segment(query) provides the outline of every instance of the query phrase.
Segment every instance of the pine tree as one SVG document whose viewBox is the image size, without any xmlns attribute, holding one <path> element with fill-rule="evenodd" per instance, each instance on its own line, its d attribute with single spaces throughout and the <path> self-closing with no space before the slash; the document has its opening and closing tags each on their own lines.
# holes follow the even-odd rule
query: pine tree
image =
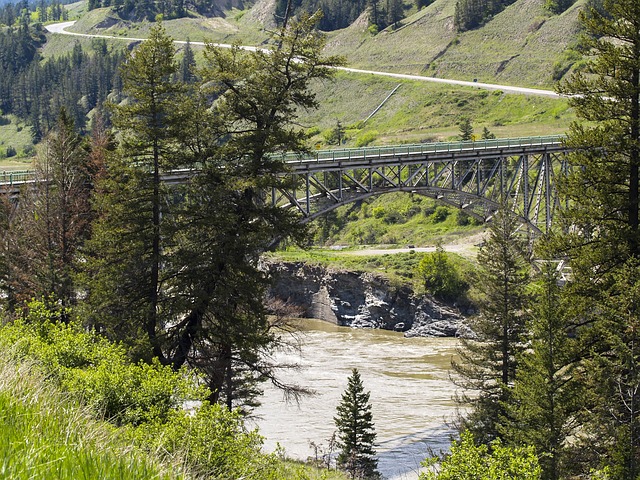
<svg viewBox="0 0 640 480">
<path fill-rule="evenodd" d="M 480 137 L 484 140 L 491 139 L 496 139 L 495 134 L 494 134 L 485 126 L 483 129 L 482 136 Z"/>
<path fill-rule="evenodd" d="M 374 444 L 376 436 L 371 409 L 370 398 L 370 393 L 365 391 L 358 369 L 354 368 L 348 380 L 348 387 L 342 395 L 341 402 L 337 407 L 337 415 L 333 418 L 338 431 L 338 440 L 337 445 L 340 451 L 337 460 L 338 466 L 348 472 L 352 478 L 364 479 L 379 478 L 377 470 L 377 460 L 375 456 Z"/>
<path fill-rule="evenodd" d="M 60 113 L 56 127 L 46 137 L 36 159 L 36 175 L 39 180 L 34 187 L 23 192 L 20 199 L 20 206 L 13 217 L 8 234 L 8 257 L 10 268 L 10 297 L 16 302 L 16 306 L 35 297 L 50 297 L 65 307 L 74 303 L 77 289 L 74 284 L 76 253 L 88 235 L 91 208 L 89 201 L 91 187 L 89 173 L 87 169 L 88 153 L 82 138 L 75 129 L 73 122 L 64 109 Z"/>
<path fill-rule="evenodd" d="M 164 305 L 165 279 L 162 269 L 171 239 L 168 212 L 168 191 L 161 178 L 162 169 L 171 167 L 176 156 L 175 146 L 176 106 L 182 88 L 170 80 L 177 70 L 174 45 L 160 24 L 152 28 L 149 39 L 141 44 L 122 67 L 122 75 L 128 102 L 113 107 L 113 123 L 121 137 L 118 151 L 110 158 L 109 177 L 101 186 L 102 194 L 98 201 L 100 215 L 90 244 L 87 280 L 92 308 L 91 316 L 118 339 L 137 344 L 140 349 L 135 353 L 147 358 L 151 353 L 165 362 L 160 338 L 163 325 L 172 318 L 172 311 Z"/>
<path fill-rule="evenodd" d="M 510 401 L 517 370 L 518 360 L 524 348 L 526 287 L 528 280 L 528 259 L 526 239 L 522 238 L 518 231 L 516 218 L 503 205 L 493 218 L 485 244 L 479 252 L 478 259 L 481 269 L 479 286 L 483 295 L 480 315 L 469 324 L 477 338 L 462 339 L 462 345 L 459 351 L 460 359 L 452 364 L 457 376 L 454 381 L 468 392 L 475 392 L 470 395 L 466 393 L 458 400 L 471 407 L 470 415 L 463 422 L 463 426 L 471 431 L 477 441 L 487 444 L 501 436 L 501 428 L 508 420 L 507 405 Z"/>
<path fill-rule="evenodd" d="M 581 12 L 581 21 L 585 30 L 585 46 L 590 56 L 585 68 L 560 85 L 559 92 L 570 96 L 570 102 L 579 117 L 588 123 L 573 123 L 566 142 L 575 150 L 569 161 L 574 167 L 562 186 L 564 234 L 559 236 L 556 246 L 558 256 L 563 255 L 570 261 L 572 280 L 568 286 L 575 318 L 580 318 L 579 336 L 589 354 L 584 360 L 586 381 L 589 386 L 585 408 L 590 414 L 581 426 L 592 456 L 584 462 L 590 467 L 610 467 L 612 480 L 636 478 L 640 472 L 640 391 L 638 385 L 637 335 L 640 271 L 638 264 L 640 257 L 640 4 L 635 0 L 604 0 L 602 9 L 593 1 Z"/>
<path fill-rule="evenodd" d="M 577 415 L 580 410 L 584 393 L 578 380 L 581 372 L 579 342 L 572 333 L 573 325 L 570 321 L 567 303 L 569 299 L 563 298 L 556 267 L 556 262 L 548 260 L 541 263 L 539 277 L 534 285 L 535 291 L 527 331 L 528 349 L 521 354 L 512 398 L 509 408 L 511 422 L 506 425 L 504 435 L 511 442 L 517 445 L 532 445 L 539 457 L 544 480 L 556 480 L 567 477 L 572 468 L 572 459 L 576 457 L 567 440 L 578 431 Z"/>
<path fill-rule="evenodd" d="M 460 140 L 465 141 L 473 140 L 473 133 L 474 129 L 469 118 L 465 117 L 459 122 Z"/>
<path fill-rule="evenodd" d="M 299 238 L 304 231 L 295 213 L 264 202 L 261 192 L 281 185 L 285 164 L 269 155 L 274 152 L 304 150 L 304 133 L 293 127 L 298 108 L 316 108 L 315 96 L 307 89 L 313 78 L 327 78 L 333 74 L 329 67 L 338 63 L 338 58 L 321 56 L 324 37 L 314 30 L 318 17 L 302 16 L 278 31 L 272 42 L 280 47 L 269 53 L 259 51 L 248 53 L 238 49 L 224 50 L 209 45 L 205 51 L 205 61 L 198 73 L 204 86 L 200 100 L 217 99 L 213 106 L 197 100 L 183 114 L 184 151 L 193 152 L 192 161 L 201 165 L 201 172 L 188 186 L 186 195 L 191 201 L 180 214 L 186 225 L 181 231 L 176 248 L 181 273 L 176 278 L 177 290 L 183 292 L 184 319 L 168 332 L 175 368 L 187 362 L 196 362 L 204 373 L 212 395 L 211 399 L 231 407 L 254 404 L 256 388 L 247 388 L 249 384 L 269 379 L 294 394 L 299 390 L 281 384 L 276 377 L 277 367 L 265 360 L 281 340 L 268 322 L 263 299 L 269 281 L 258 267 L 259 256 L 278 238 Z M 206 348 L 207 356 L 199 355 Z"/>
<path fill-rule="evenodd" d="M 183 56 L 180 64 L 179 77 L 180 81 L 188 84 L 195 82 L 196 78 L 194 74 L 195 64 L 196 66 L 195 57 L 188 38 L 183 51 Z"/>
</svg>

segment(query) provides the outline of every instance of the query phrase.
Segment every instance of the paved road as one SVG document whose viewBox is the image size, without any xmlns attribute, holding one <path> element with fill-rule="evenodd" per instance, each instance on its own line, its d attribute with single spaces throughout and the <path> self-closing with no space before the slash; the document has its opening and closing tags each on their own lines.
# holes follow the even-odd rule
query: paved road
<svg viewBox="0 0 640 480">
<path fill-rule="evenodd" d="M 339 67 L 338 69 L 343 71 L 356 73 L 376 75 L 408 80 L 421 81 L 478 88 L 488 90 L 498 90 L 508 93 L 542 96 L 556 98 L 561 97 L 555 91 L 504 85 L 448 79 L 414 75 L 357 69 L 345 67 Z M 144 41 L 144 38 L 121 37 L 104 35 L 94 35 L 71 32 L 65 30 L 76 22 L 70 21 L 44 26 L 51 33 L 71 35 L 86 37 L 112 39 L 131 41 Z M 240 46 L 243 50 L 256 51 L 260 47 L 248 46 Z M 213 45 L 223 48 L 231 48 L 231 44 L 216 44 Z M 205 42 L 189 42 L 193 45 L 205 45 Z M 174 41 L 178 44 L 186 44 L 186 41 Z"/>
</svg>

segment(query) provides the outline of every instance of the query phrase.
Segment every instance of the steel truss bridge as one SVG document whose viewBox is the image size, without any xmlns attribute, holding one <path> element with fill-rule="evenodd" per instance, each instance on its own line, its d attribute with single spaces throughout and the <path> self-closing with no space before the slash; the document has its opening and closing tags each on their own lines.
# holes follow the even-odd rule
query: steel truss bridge
<svg viewBox="0 0 640 480">
<path fill-rule="evenodd" d="M 284 184 L 295 187 L 273 188 L 271 192 L 265 192 L 265 200 L 275 205 L 298 210 L 306 223 L 340 206 L 390 192 L 407 192 L 429 196 L 447 204 L 457 207 L 484 221 L 490 220 L 504 199 L 511 210 L 535 233 L 546 232 L 551 228 L 554 215 L 560 206 L 557 194 L 557 179 L 567 171 L 567 149 L 561 136 L 519 138 L 330 150 L 317 151 L 307 155 L 287 154 L 273 157 L 285 161 L 288 167 Z M 31 172 L 0 172 L 0 191 L 17 194 L 22 186 L 35 180 Z M 194 172 L 176 171 L 164 175 L 167 182 L 182 182 Z"/>
<path fill-rule="evenodd" d="M 557 191 L 557 178 L 567 172 L 567 149 L 561 136 L 521 138 L 363 148 L 319 151 L 307 156 L 296 156 L 288 154 L 283 157 L 290 169 L 296 189 L 272 190 L 270 200 L 273 204 L 297 209 L 307 222 L 342 205 L 389 192 L 408 192 L 425 195 L 459 208 L 484 221 L 489 221 L 504 199 L 523 224 L 530 226 L 534 233 L 546 232 L 550 229 L 559 206 Z"/>
</svg>

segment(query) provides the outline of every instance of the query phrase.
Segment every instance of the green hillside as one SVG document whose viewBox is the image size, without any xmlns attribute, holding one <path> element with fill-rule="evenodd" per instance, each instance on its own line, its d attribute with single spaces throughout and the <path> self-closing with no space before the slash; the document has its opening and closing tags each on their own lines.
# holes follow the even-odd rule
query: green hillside
<svg viewBox="0 0 640 480">
<path fill-rule="evenodd" d="M 578 31 L 577 14 L 583 2 L 579 2 L 561 15 L 551 15 L 544 7 L 544 0 L 518 0 L 480 28 L 460 33 L 455 30 L 453 18 L 456 0 L 438 0 L 403 21 L 403 26 L 395 30 L 388 28 L 375 36 L 368 32 L 366 19 L 361 19 L 348 28 L 331 34 L 328 48 L 331 53 L 338 53 L 346 56 L 350 65 L 362 68 L 468 80 L 526 86 L 552 86 L 557 79 L 554 75 L 564 70 L 574 58 L 567 51 L 576 41 Z"/>
</svg>

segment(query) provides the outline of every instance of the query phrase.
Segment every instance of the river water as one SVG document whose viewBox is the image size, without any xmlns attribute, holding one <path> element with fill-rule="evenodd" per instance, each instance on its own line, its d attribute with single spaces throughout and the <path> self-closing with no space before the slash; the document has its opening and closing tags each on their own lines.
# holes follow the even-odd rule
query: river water
<svg viewBox="0 0 640 480">
<path fill-rule="evenodd" d="M 404 338 L 401 333 L 379 330 L 362 330 L 336 326 L 322 321 L 302 320 L 301 351 L 281 354 L 277 359 L 281 361 L 298 362 L 302 368 L 296 372 L 286 372 L 283 380 L 314 389 L 318 393 L 311 397 L 304 397 L 298 404 L 285 401 L 282 392 L 268 385 L 262 400 L 262 406 L 255 411 L 255 421 L 265 439 L 265 451 L 272 451 L 279 442 L 290 458 L 306 459 L 314 454 L 309 442 L 314 442 L 325 449 L 335 428 L 333 419 L 352 368 L 358 368 L 366 391 L 370 391 L 380 472 L 388 479 L 401 480 L 417 479 L 421 461 L 431 453 L 448 449 L 450 438 L 454 431 L 451 425 L 456 415 L 456 405 L 452 398 L 456 390 L 449 378 L 450 363 L 458 341 L 448 338 Z"/>
</svg>

